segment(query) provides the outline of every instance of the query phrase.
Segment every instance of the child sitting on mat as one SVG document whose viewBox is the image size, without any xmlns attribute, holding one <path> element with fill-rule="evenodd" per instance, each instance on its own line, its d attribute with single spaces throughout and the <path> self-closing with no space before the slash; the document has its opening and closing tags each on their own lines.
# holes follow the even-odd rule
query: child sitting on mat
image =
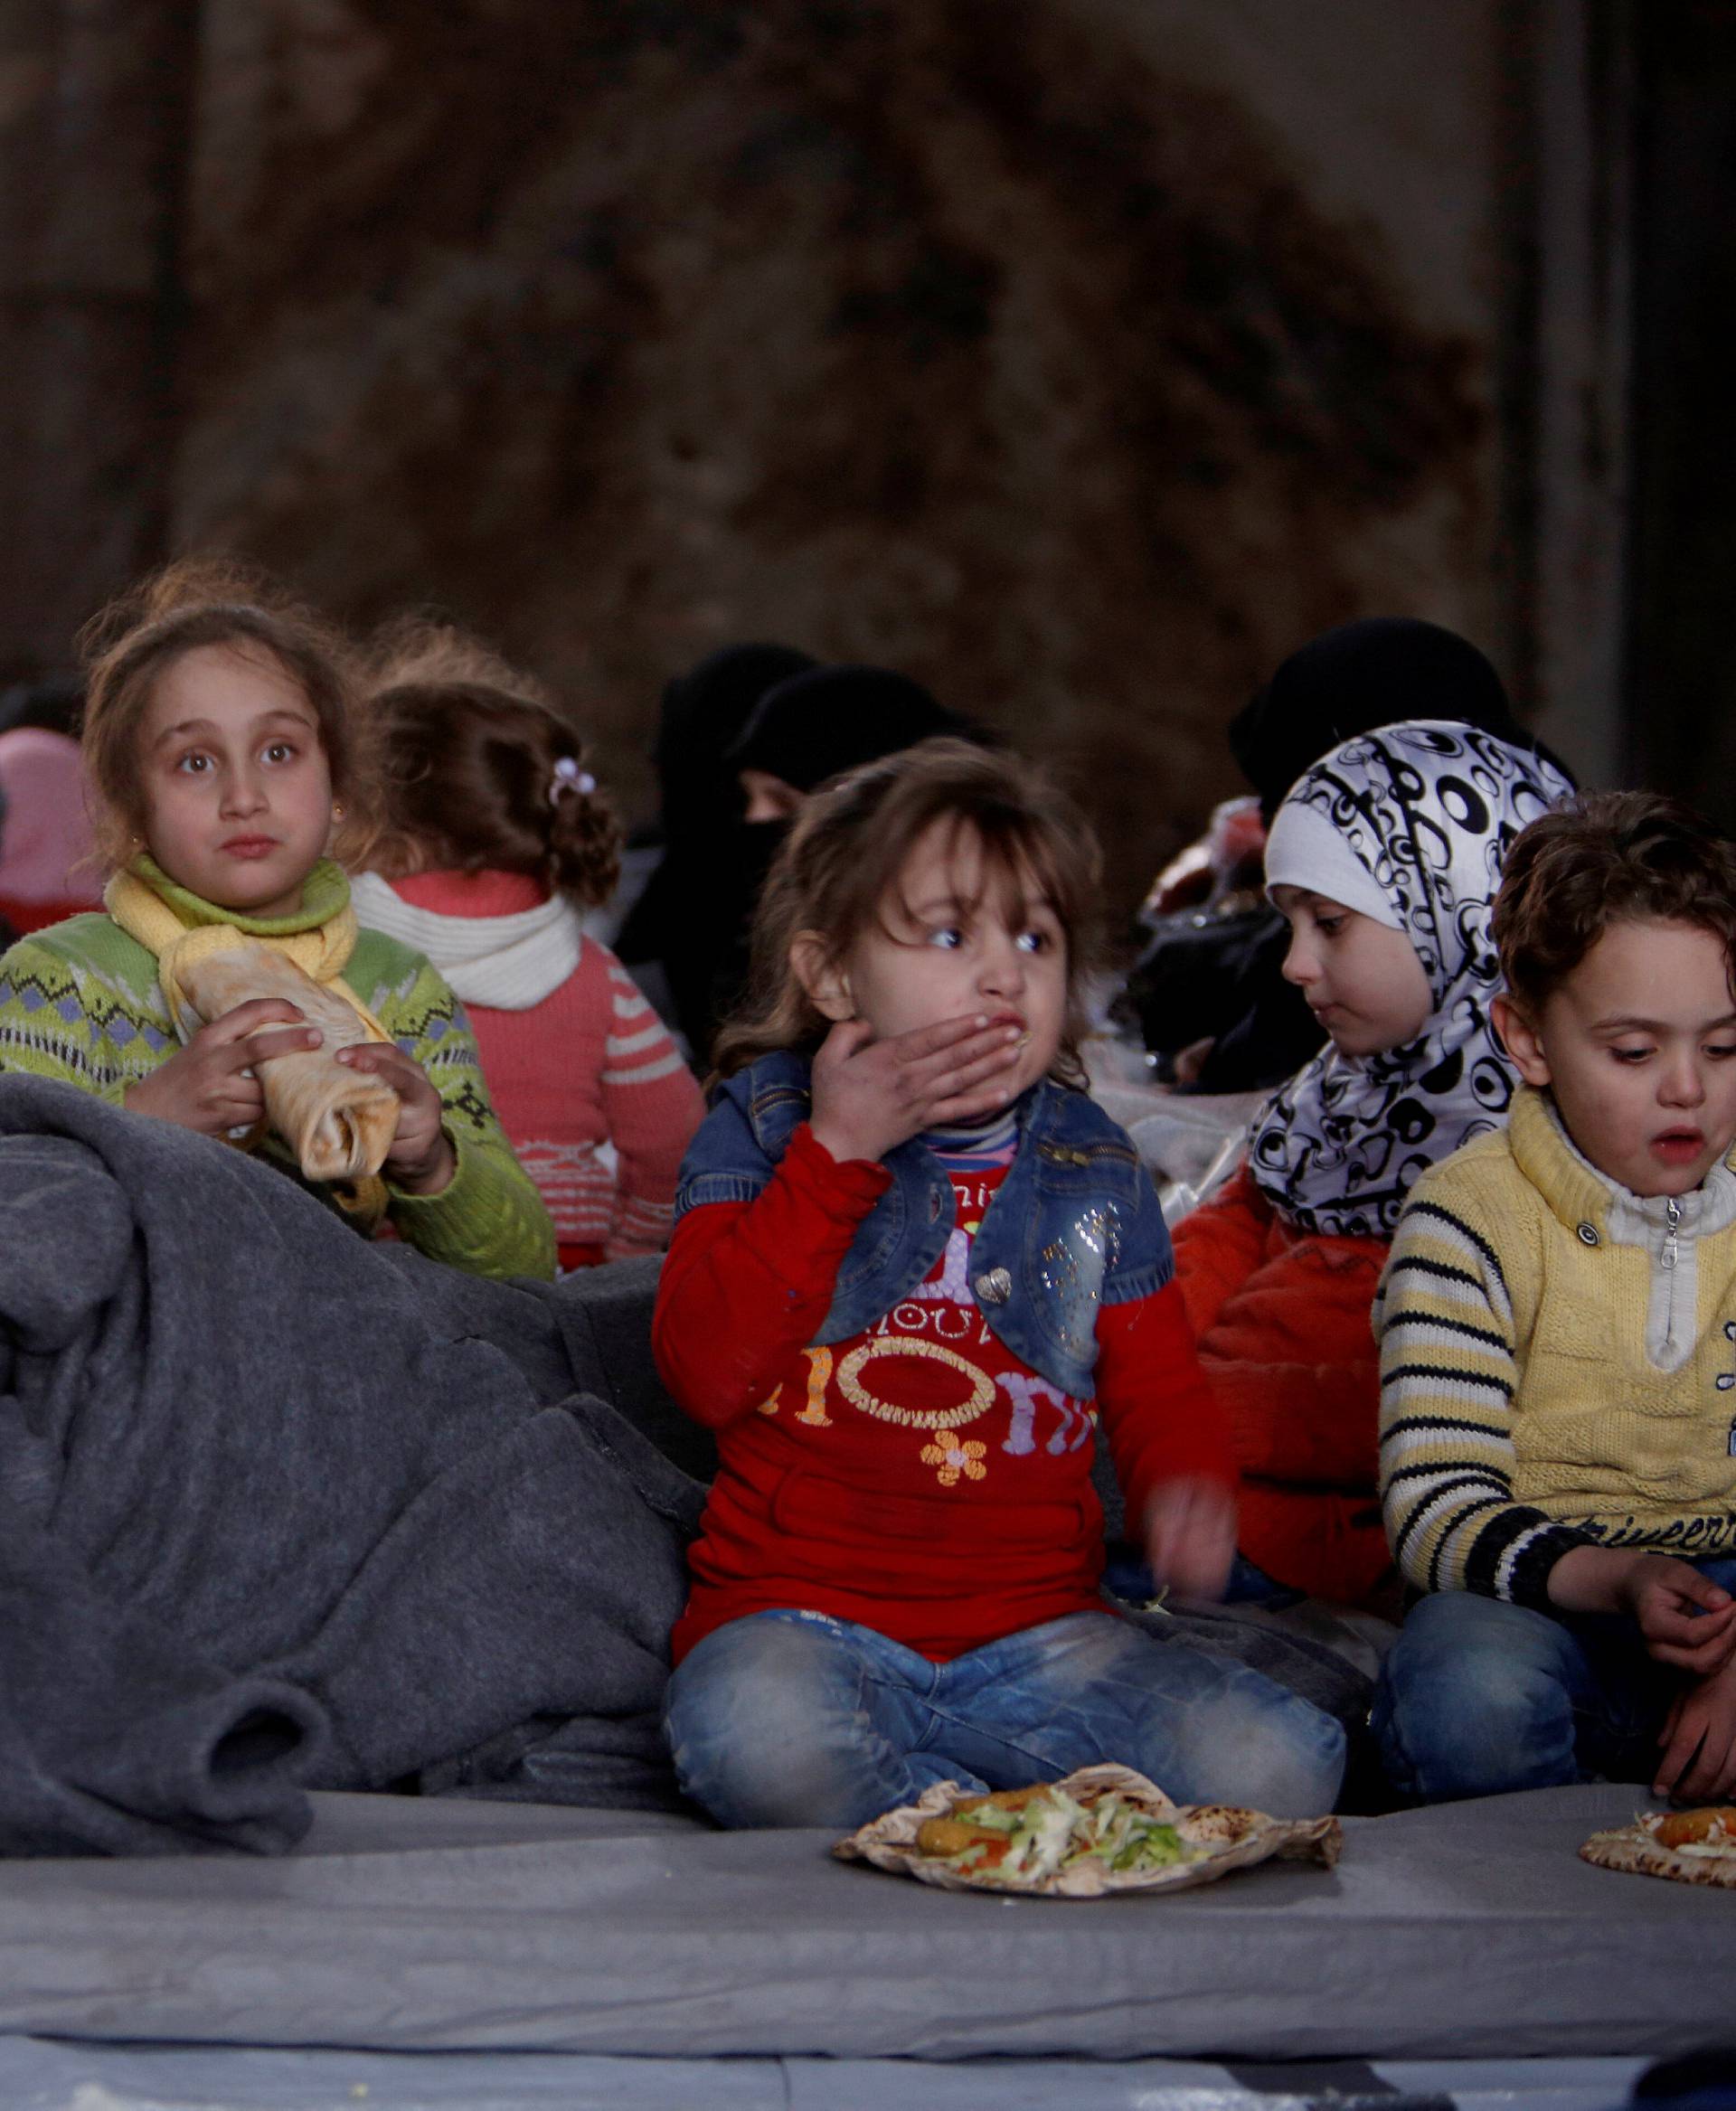
<svg viewBox="0 0 1736 2111">
<path fill-rule="evenodd" d="M 1389 1772 L 1401 1792 L 1429 1801 L 1605 1777 L 1650 1781 L 1656 1794 L 1712 1802 L 1736 1789 L 1736 846 L 1675 801 L 1630 792 L 1590 796 L 1528 827 L 1511 852 L 1494 919 L 1509 994 L 1495 1001 L 1495 1022 L 1525 1083 L 1504 1130 L 1472 1142 L 1415 1183 L 1399 1223 L 1376 1311 L 1382 1365 L 1382 1465 L 1387 1526 L 1405 1578 L 1423 1592 L 1385 1666 L 1374 1719 Z"/>
<path fill-rule="evenodd" d="M 807 803 L 770 875 L 755 928 L 758 1004 L 720 1040 L 721 1091 L 687 1157 L 653 1327 L 659 1368 L 679 1402 L 718 1432 L 721 1465 L 692 1554 L 693 1594 L 675 1635 L 668 1730 L 684 1787 L 725 1825 L 854 1825 L 942 1780 L 1004 1788 L 1112 1759 L 1144 1771 L 1180 1801 L 1222 1798 L 1288 1814 L 1329 1809 L 1343 1769 L 1338 1723 L 1249 1668 L 1154 1639 L 1107 1612 L 1099 1593 L 1103 1522 L 1089 1475 L 1099 1415 L 1156 1573 L 1194 1596 L 1220 1592 L 1234 1550 L 1234 1465 L 1193 1352 L 1156 1191 L 1127 1137 L 1080 1089 L 1077 1047 L 1095 854 L 1082 822 L 1028 766 L 956 741 L 933 741 L 844 775 Z"/>
<path fill-rule="evenodd" d="M 1462 722 L 1410 721 L 1355 735 L 1305 771 L 1277 811 L 1266 851 L 1268 891 L 1292 928 L 1283 973 L 1302 992 L 1330 1042 L 1256 1115 L 1245 1159 L 1225 1191 L 1176 1227 L 1177 1271 L 1206 1377 L 1229 1422 L 1243 1477 L 1239 1560 L 1230 1595 L 1269 1602 L 1302 1593 L 1396 1615 L 1398 1596 L 1378 1502 L 1378 1371 L 1368 1314 L 1388 1244 L 1410 1182 L 1466 1139 L 1502 1121 L 1517 1080 L 1489 1024 L 1488 1000 L 1500 985 L 1489 917 L 1505 849 L 1524 825 L 1570 788 L 1538 756 Z"/>
</svg>

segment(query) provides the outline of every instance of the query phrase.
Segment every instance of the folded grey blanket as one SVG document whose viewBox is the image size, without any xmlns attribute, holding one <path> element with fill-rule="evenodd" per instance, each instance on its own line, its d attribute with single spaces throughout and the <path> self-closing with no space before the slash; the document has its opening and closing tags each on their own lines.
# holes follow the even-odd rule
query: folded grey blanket
<svg viewBox="0 0 1736 2111">
<path fill-rule="evenodd" d="M 701 1501 L 697 1486 L 604 1400 L 606 1334 L 550 1288 L 472 1282 L 407 1252 L 369 1245 L 273 1170 L 217 1143 L 52 1083 L 0 1076 L 0 1852 L 144 1852 L 208 1843 L 281 1851 L 309 1824 L 306 1789 L 420 1785 L 648 1808 L 672 1793 L 657 1726 L 669 1630 L 685 1595 L 682 1551 Z"/>
</svg>

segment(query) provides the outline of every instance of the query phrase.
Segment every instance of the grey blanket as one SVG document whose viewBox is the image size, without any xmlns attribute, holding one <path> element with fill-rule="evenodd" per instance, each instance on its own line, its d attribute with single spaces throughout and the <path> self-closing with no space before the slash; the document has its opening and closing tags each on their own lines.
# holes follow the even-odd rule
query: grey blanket
<svg viewBox="0 0 1736 2111">
<path fill-rule="evenodd" d="M 276 1172 L 218 1144 L 52 1083 L 0 1076 L 0 1852 L 137 1852 L 207 1843 L 282 1851 L 309 1824 L 307 1790 L 403 1783 L 648 1808 L 671 1792 L 656 1725 L 670 1626 L 684 1595 L 682 1546 L 697 1513 L 697 1487 L 595 1392 L 609 1386 L 607 1329 L 552 1289 L 472 1282 L 403 1251 L 369 1246 Z"/>
</svg>

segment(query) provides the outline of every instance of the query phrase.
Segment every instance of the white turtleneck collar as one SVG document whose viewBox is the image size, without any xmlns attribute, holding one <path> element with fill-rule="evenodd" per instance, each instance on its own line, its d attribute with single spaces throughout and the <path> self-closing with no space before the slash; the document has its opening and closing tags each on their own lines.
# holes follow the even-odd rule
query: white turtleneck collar
<svg viewBox="0 0 1736 2111">
<path fill-rule="evenodd" d="M 1736 1220 L 1736 1173 L 1726 1162 L 1715 1163 L 1699 1186 L 1678 1197 L 1635 1195 L 1590 1162 L 1572 1141 L 1552 1098 L 1545 1107 L 1563 1146 L 1579 1166 L 1606 1191 L 1609 1199 L 1603 1230 L 1611 1242 L 1639 1247 L 1652 1262 L 1646 1344 L 1648 1360 L 1664 1371 L 1678 1370 L 1693 1352 L 1696 1334 L 1698 1246 L 1701 1240 L 1728 1229 Z"/>
</svg>

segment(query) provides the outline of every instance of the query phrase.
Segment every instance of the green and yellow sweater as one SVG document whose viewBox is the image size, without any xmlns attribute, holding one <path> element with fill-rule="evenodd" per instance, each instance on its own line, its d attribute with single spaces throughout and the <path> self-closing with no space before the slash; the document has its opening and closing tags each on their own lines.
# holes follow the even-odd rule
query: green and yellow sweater
<svg viewBox="0 0 1736 2111">
<path fill-rule="evenodd" d="M 1602 1177 L 1571 1145 L 1548 1098 L 1527 1089 L 1515 1099 L 1507 1129 L 1475 1139 L 1418 1180 L 1407 1199 L 1373 1309 L 1382 1354 L 1381 1484 L 1387 1534 L 1405 1578 L 1423 1589 L 1462 1588 L 1546 1609 L 1548 1570 L 1576 1544 L 1639 1547 L 1694 1558 L 1728 1553 L 1736 1543 L 1736 1169 L 1725 1163 L 1683 1197 L 1637 1198 Z"/>
<path fill-rule="evenodd" d="M 556 1258 L 552 1227 L 541 1197 L 512 1152 L 489 1100 L 475 1041 L 458 999 L 425 957 L 382 934 L 363 929 L 343 970 L 344 980 L 392 1040 L 421 1066 L 442 1099 L 457 1165 L 450 1183 L 436 1196 L 412 1196 L 387 1184 L 387 1215 L 401 1238 L 429 1257 L 481 1276 L 552 1277 Z M 122 1105 L 127 1089 L 171 1058 L 180 1047 L 153 953 L 103 913 L 87 913 L 37 931 L 0 957 L 0 1068 L 66 1082 Z M 264 923 L 194 903 L 211 921 L 221 918 L 243 932 L 268 937 L 338 914 L 348 905 L 348 882 L 335 865 L 321 864 L 307 883 L 305 911 L 296 919 Z M 260 1153 L 300 1183 L 299 1172 L 275 1138 L 267 1137 Z M 317 1183 L 301 1183 L 330 1204 L 330 1195 Z"/>
</svg>

